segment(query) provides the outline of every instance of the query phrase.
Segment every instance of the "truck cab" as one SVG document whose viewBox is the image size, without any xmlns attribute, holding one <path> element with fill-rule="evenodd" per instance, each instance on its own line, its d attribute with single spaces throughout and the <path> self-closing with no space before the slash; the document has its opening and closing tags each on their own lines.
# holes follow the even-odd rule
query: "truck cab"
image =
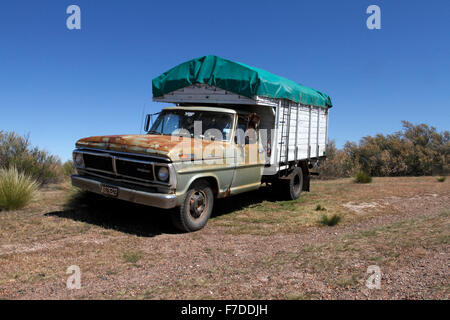
<svg viewBox="0 0 450 320">
<path fill-rule="evenodd" d="M 181 106 L 164 108 L 152 124 L 148 116 L 145 127 L 147 135 L 123 135 L 90 137 L 79 140 L 73 154 L 77 175 L 72 176 L 73 185 L 85 190 L 124 200 L 166 209 L 178 208 L 178 212 L 173 215 L 175 224 L 180 230 L 193 231 L 202 228 L 211 214 L 215 198 L 220 198 L 260 188 L 266 158 L 263 146 L 259 137 L 257 123 L 251 120 L 256 116 L 249 112 L 237 111 L 233 109 L 201 106 Z"/>
</svg>

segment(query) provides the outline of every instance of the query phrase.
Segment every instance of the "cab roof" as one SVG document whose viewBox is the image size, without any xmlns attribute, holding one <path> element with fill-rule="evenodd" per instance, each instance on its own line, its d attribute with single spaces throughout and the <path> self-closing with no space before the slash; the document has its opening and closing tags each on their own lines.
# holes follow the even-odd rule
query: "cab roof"
<svg viewBox="0 0 450 320">
<path fill-rule="evenodd" d="M 162 109 L 165 110 L 182 110 L 199 111 L 203 111 L 218 112 L 235 114 L 238 112 L 237 111 L 232 109 L 219 107 L 199 106 L 178 106 L 174 107 L 169 107 Z"/>
</svg>

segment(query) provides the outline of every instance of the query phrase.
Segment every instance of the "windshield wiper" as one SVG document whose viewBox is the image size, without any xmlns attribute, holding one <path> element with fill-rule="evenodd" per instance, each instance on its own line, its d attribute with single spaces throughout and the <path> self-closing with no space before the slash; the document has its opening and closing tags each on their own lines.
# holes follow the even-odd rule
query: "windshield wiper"
<svg viewBox="0 0 450 320">
<path fill-rule="evenodd" d="M 151 130 L 146 133 L 148 134 L 156 134 L 161 135 L 163 134 L 157 131 Z"/>
</svg>

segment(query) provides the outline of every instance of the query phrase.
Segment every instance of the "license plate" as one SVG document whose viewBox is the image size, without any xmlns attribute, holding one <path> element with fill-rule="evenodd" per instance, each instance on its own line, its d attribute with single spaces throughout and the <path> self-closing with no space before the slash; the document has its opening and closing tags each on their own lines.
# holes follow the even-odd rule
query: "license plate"
<svg viewBox="0 0 450 320">
<path fill-rule="evenodd" d="M 101 185 L 101 192 L 102 194 L 114 197 L 117 197 L 118 195 L 118 188 L 113 186 L 103 185 Z"/>
</svg>

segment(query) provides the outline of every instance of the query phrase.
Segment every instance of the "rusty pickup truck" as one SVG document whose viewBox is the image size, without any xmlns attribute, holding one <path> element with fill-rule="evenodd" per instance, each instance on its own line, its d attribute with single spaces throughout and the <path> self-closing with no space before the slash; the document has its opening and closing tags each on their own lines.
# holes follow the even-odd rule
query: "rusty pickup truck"
<svg viewBox="0 0 450 320">
<path fill-rule="evenodd" d="M 205 56 L 184 63 L 153 79 L 153 101 L 176 104 L 161 110 L 154 121 L 153 115 L 147 115 L 144 126 L 146 134 L 130 135 L 96 136 L 77 140 L 73 156 L 77 172 L 72 178 L 72 184 L 84 190 L 153 207 L 170 209 L 175 227 L 187 232 L 199 230 L 205 226 L 211 214 L 215 199 L 222 198 L 257 189 L 264 183 L 274 186 L 287 199 L 297 199 L 303 191 L 309 191 L 311 170 L 326 156 L 325 151 L 327 141 L 328 117 L 331 100 L 327 95 L 265 71 L 213 56 Z"/>
</svg>

